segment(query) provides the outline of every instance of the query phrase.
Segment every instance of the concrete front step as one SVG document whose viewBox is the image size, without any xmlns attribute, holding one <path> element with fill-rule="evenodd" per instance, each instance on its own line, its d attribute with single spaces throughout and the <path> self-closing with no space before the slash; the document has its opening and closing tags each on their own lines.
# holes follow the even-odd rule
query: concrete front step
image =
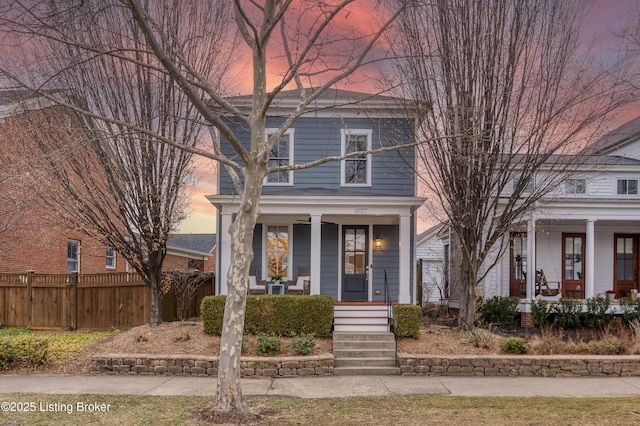
<svg viewBox="0 0 640 426">
<path fill-rule="evenodd" d="M 333 332 L 333 343 L 338 342 L 355 341 L 359 342 L 370 341 L 386 341 L 395 342 L 395 337 L 392 333 L 388 332 L 361 332 L 357 333 L 345 332 Z"/>
<path fill-rule="evenodd" d="M 341 332 L 388 332 L 390 328 L 389 325 L 364 324 L 354 323 L 347 323 L 345 324 L 334 324 L 334 331 Z"/>
<path fill-rule="evenodd" d="M 385 358 L 393 360 L 395 363 L 396 353 L 395 347 L 394 349 L 340 349 L 336 350 L 334 346 L 333 355 L 334 353 L 334 359 L 342 359 L 371 358 Z"/>
<path fill-rule="evenodd" d="M 338 376 L 351 375 L 400 375 L 400 368 L 396 367 L 334 367 L 334 375 Z"/>
<path fill-rule="evenodd" d="M 333 344 L 333 348 L 334 352 L 341 350 L 363 349 L 376 350 L 391 350 L 395 352 L 396 346 L 394 341 L 380 341 L 376 340 L 354 341 L 338 341 L 334 339 Z"/>
<path fill-rule="evenodd" d="M 396 367 L 396 362 L 395 358 L 379 357 L 346 358 L 338 358 L 334 356 L 334 367 L 372 367 L 376 366 L 379 367 Z"/>
</svg>

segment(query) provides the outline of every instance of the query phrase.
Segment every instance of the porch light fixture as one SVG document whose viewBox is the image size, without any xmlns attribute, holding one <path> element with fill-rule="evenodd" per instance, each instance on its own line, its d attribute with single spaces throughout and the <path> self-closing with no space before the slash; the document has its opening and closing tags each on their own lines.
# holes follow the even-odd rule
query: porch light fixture
<svg viewBox="0 0 640 426">
<path fill-rule="evenodd" d="M 375 242 L 374 247 L 377 251 L 378 250 L 382 249 L 382 241 L 380 237 L 379 236 L 375 238 Z"/>
</svg>

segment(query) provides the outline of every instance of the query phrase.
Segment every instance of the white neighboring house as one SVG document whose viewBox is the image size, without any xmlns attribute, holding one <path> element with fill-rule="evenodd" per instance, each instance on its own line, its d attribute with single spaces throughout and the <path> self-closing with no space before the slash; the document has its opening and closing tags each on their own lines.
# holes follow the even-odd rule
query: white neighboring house
<svg viewBox="0 0 640 426">
<path fill-rule="evenodd" d="M 538 202 L 525 223 L 514 224 L 513 231 L 503 237 L 509 240 L 508 249 L 481 284 L 485 298 L 496 295 L 515 296 L 527 301 L 541 297 L 553 300 L 561 297 L 590 298 L 614 290 L 617 298 L 639 289 L 640 193 L 640 117 L 619 127 L 592 145 L 592 155 L 582 157 L 578 169 L 557 188 Z M 534 279 L 542 271 L 546 280 Z"/>
<path fill-rule="evenodd" d="M 418 266 L 418 271 L 421 271 L 422 297 L 421 303 L 439 303 L 441 299 L 445 299 L 448 295 L 448 287 L 445 280 L 445 246 L 448 253 L 448 240 L 444 240 L 442 233 L 446 225 L 441 223 L 431 227 L 419 234 L 416 238 L 416 255 Z"/>
</svg>

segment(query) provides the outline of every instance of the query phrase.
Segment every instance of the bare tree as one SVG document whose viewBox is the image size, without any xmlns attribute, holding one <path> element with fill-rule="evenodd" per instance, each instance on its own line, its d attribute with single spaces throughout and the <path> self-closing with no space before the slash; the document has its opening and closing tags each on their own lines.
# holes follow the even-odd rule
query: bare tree
<svg viewBox="0 0 640 426">
<path fill-rule="evenodd" d="M 328 2 L 312 0 L 219 1 L 209 5 L 208 9 L 223 10 L 232 9 L 234 23 L 251 56 L 248 72 L 252 75 L 252 105 L 250 111 L 242 111 L 225 99 L 223 92 L 211 82 L 208 75 L 200 71 L 186 50 L 193 44 L 198 46 L 196 51 L 212 48 L 205 42 L 209 33 L 205 30 L 197 37 L 186 38 L 183 33 L 165 28 L 162 10 L 151 7 L 151 2 L 132 0 L 94 3 L 90 10 L 93 19 L 111 9 L 126 8 L 135 26 L 145 38 L 144 50 L 132 45 L 127 51 L 111 48 L 109 44 L 87 45 L 77 32 L 76 19 L 87 19 L 85 10 L 75 2 L 49 0 L 45 4 L 64 5 L 66 21 L 52 27 L 49 16 L 57 14 L 32 8 L 5 13 L 6 21 L 2 23 L 14 31 L 32 34 L 36 32 L 50 40 L 79 48 L 90 54 L 109 57 L 135 65 L 137 69 L 149 69 L 164 74 L 178 85 L 199 116 L 199 120 L 217 131 L 236 150 L 233 158 L 224 156 L 216 143 L 209 150 L 185 145 L 172 134 L 160 134 L 137 123 L 125 122 L 89 109 L 75 108 L 86 116 L 165 143 L 217 161 L 224 166 L 236 185 L 241 204 L 230 229 L 232 252 L 218 370 L 218 386 L 216 400 L 209 409 L 227 411 L 246 411 L 240 385 L 240 358 L 249 269 L 253 254 L 251 245 L 258 214 L 258 207 L 264 178 L 269 173 L 302 169 L 345 157 L 325 157 L 309 163 L 268 168 L 270 150 L 296 119 L 311 109 L 314 101 L 335 84 L 348 78 L 370 59 L 372 51 L 382 35 L 399 14 L 403 6 L 388 10 L 383 2 L 344 0 Z M 265 124 L 267 111 L 278 94 L 287 87 L 295 87 L 299 92 L 297 107 L 267 139 Z M 250 147 L 245 147 L 226 123 L 224 115 L 232 116 L 242 121 L 251 130 Z M 272 89 L 267 91 L 267 61 L 274 58 L 285 64 Z M 196 1 L 176 2 L 174 6 L 187 22 L 200 19 L 193 9 L 182 5 L 200 4 Z M 370 13 L 365 17 L 359 17 L 360 29 L 352 27 L 352 7 L 365 3 Z M 99 34 L 99 41 L 118 29 L 96 25 L 93 30 Z M 368 152 L 373 153 L 399 148 L 391 146 Z M 366 152 L 352 152 L 349 157 L 361 155 Z M 10 77 L 15 81 L 18 77 L 14 72 Z M 84 60 L 76 64 L 82 69 Z M 380 60 L 380 54 L 370 60 Z"/>
<path fill-rule="evenodd" d="M 580 41 L 584 2 L 548 0 L 516 1 L 441 0 L 429 1 L 414 0 L 403 16 L 396 39 L 404 57 L 398 64 L 398 70 L 419 110 L 418 133 L 432 141 L 420 147 L 422 162 L 418 171 L 421 180 L 443 207 L 456 244 L 459 270 L 456 274 L 460 281 L 460 305 L 459 328 L 472 329 L 475 312 L 475 287 L 490 270 L 508 245 L 508 230 L 525 218 L 537 201 L 550 192 L 582 158 L 570 155 L 583 146 L 606 115 L 628 100 L 615 84 L 615 67 L 595 69 Z"/>
<path fill-rule="evenodd" d="M 150 289 L 150 325 L 162 322 L 160 282 L 168 237 L 185 217 L 186 201 L 192 186 L 191 163 L 193 153 L 182 148 L 200 146 L 205 127 L 194 105 L 190 102 L 177 81 L 164 71 L 147 40 L 127 9 L 115 3 L 88 2 L 78 6 L 72 2 L 45 1 L 36 4 L 43 16 L 36 22 L 33 14 L 31 24 L 48 37 L 29 44 L 29 53 L 47 60 L 37 65 L 40 82 L 48 78 L 47 86 L 64 87 L 68 103 L 91 114 L 79 114 L 81 122 L 69 119 L 72 136 L 62 140 L 42 123 L 32 123 L 33 140 L 43 158 L 32 163 L 51 178 L 55 187 L 46 184 L 44 198 L 70 222 L 122 255 L 142 277 Z M 223 10 L 205 8 L 195 3 L 181 3 L 179 8 L 173 0 L 148 3 L 149 12 L 158 16 L 157 26 L 165 33 L 175 35 L 172 43 L 182 42 L 180 53 L 194 71 L 206 77 L 212 89 L 219 90 L 229 63 L 230 15 Z M 169 138 L 180 145 L 171 146 L 157 142 L 161 138 Z M 166 59 L 176 63 L 178 51 L 173 51 Z M 203 96 L 202 89 L 194 89 L 194 96 Z"/>
</svg>

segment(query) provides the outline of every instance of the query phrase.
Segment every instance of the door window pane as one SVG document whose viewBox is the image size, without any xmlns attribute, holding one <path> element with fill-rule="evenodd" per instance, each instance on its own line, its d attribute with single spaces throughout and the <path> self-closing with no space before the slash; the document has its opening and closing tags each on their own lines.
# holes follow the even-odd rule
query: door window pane
<svg viewBox="0 0 640 426">
<path fill-rule="evenodd" d="M 512 234 L 512 273 L 514 279 L 524 279 L 526 271 L 527 265 L 527 238 L 526 234 Z"/>
<path fill-rule="evenodd" d="M 288 278 L 288 263 L 289 241 L 289 229 L 287 225 L 269 225 L 267 228 L 266 248 L 267 260 L 267 276 L 270 277 L 276 274 L 282 275 L 284 278 Z"/>
<path fill-rule="evenodd" d="M 565 237 L 565 280 L 582 280 L 583 260 L 582 250 L 583 242 L 582 237 L 578 236 L 571 237 Z"/>
<path fill-rule="evenodd" d="M 629 237 L 618 237 L 616 240 L 616 276 L 617 280 L 622 280 L 629 281 L 633 280 L 633 275 L 634 271 L 633 264 L 633 238 Z"/>
</svg>

